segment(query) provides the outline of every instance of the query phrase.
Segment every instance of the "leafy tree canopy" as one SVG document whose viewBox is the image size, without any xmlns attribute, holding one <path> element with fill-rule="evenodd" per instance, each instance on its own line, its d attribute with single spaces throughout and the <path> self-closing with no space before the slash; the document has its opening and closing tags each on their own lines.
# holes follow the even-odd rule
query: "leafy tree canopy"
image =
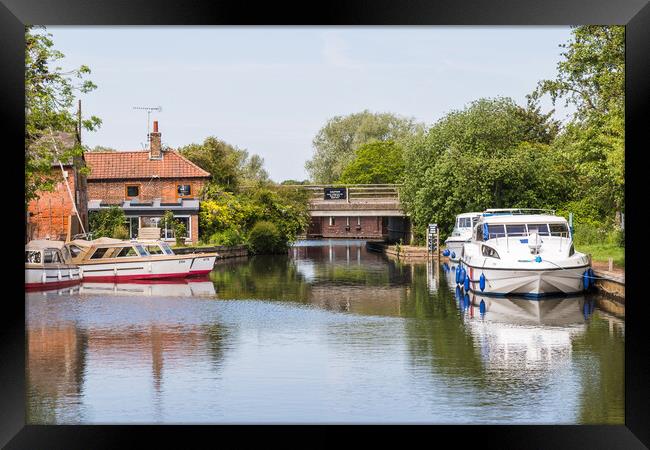
<svg viewBox="0 0 650 450">
<path fill-rule="evenodd" d="M 90 73 L 90 69 L 84 65 L 74 69 L 66 70 L 56 64 L 64 58 L 64 54 L 55 49 L 51 34 L 45 32 L 45 27 L 25 26 L 25 84 L 26 106 L 25 147 L 25 203 L 38 197 L 38 191 L 52 190 L 55 184 L 51 174 L 52 165 L 58 160 L 67 160 L 82 153 L 81 147 L 77 145 L 56 150 L 49 137 L 50 131 L 54 134 L 61 132 L 76 134 L 77 120 L 73 111 L 75 95 L 79 93 L 86 93 L 95 89 L 96 85 L 86 78 Z M 101 120 L 92 115 L 90 119 L 82 120 L 82 128 L 92 131 L 101 125 Z"/>
<path fill-rule="evenodd" d="M 423 125 L 416 122 L 412 119 L 399 116 L 389 113 L 372 113 L 367 110 L 345 116 L 336 116 L 331 119 L 319 131 L 313 141 L 314 153 L 313 158 L 306 163 L 306 168 L 312 180 L 317 183 L 333 183 L 339 179 L 344 169 L 355 156 L 355 150 L 363 144 L 373 141 L 392 141 L 401 142 L 424 129 Z"/>
<path fill-rule="evenodd" d="M 264 159 L 257 155 L 249 156 L 248 151 L 231 145 L 215 137 L 207 137 L 202 144 L 191 144 L 177 149 L 181 154 L 212 175 L 212 183 L 229 191 L 236 191 L 243 183 L 252 182 L 267 182 L 269 178 L 267 172 L 263 167 Z"/>
<path fill-rule="evenodd" d="M 343 171 L 339 182 L 347 184 L 389 184 L 401 182 L 404 174 L 404 170 L 403 151 L 401 146 L 393 141 L 377 141 L 361 145 L 355 152 L 354 159 L 347 165 Z"/>
</svg>

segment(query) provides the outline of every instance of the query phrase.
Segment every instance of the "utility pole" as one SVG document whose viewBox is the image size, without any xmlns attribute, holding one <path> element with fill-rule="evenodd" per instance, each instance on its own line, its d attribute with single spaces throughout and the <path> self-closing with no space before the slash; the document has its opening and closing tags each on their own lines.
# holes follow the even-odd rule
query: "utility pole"
<svg viewBox="0 0 650 450">
<path fill-rule="evenodd" d="M 82 122 L 81 103 L 81 99 L 79 99 L 78 102 L 78 114 L 77 135 L 77 139 L 80 146 L 81 144 Z"/>
</svg>

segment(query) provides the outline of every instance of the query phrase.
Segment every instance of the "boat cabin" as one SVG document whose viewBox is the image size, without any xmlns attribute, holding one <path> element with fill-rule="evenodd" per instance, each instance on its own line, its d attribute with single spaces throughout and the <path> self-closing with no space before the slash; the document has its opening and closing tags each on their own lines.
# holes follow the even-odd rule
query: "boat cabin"
<svg viewBox="0 0 650 450">
<path fill-rule="evenodd" d="M 41 265 L 48 264 L 71 264 L 71 257 L 69 252 L 62 241 L 44 240 L 33 240 L 28 243 L 25 248 L 25 264 L 32 264 Z"/>
<path fill-rule="evenodd" d="M 67 246 L 73 261 L 78 263 L 84 260 L 91 260 L 134 257 L 148 257 L 150 254 L 143 245 L 138 243 L 108 238 L 100 238 L 92 241 L 78 240 L 71 241 Z"/>
</svg>

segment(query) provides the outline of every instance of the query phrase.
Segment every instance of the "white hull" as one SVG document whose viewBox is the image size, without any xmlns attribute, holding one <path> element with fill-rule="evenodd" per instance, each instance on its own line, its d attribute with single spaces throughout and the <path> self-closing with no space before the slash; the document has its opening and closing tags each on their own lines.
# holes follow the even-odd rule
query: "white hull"
<svg viewBox="0 0 650 450">
<path fill-rule="evenodd" d="M 588 269 L 589 265 L 566 269 L 546 269 L 536 270 L 496 269 L 472 267 L 464 263 L 466 274 L 470 277 L 469 290 L 478 294 L 507 295 L 524 295 L 537 297 L 558 294 L 575 294 L 583 291 L 583 273 Z M 480 277 L 482 273 L 485 277 L 485 285 L 484 290 L 480 290 Z"/>
<path fill-rule="evenodd" d="M 82 278 L 81 272 L 78 267 L 69 265 L 62 265 L 59 267 L 25 267 L 25 284 L 27 288 L 44 288 L 55 287 L 73 284 L 80 282 Z"/>
<path fill-rule="evenodd" d="M 156 259 L 150 260 L 144 259 L 133 261 L 126 261 L 84 264 L 78 264 L 82 271 L 84 281 L 113 281 L 141 279 L 182 278 L 189 275 L 192 259 L 185 257 L 174 259 L 169 258 L 163 259 Z"/>
<path fill-rule="evenodd" d="M 197 275 L 206 274 L 212 271 L 216 260 L 216 256 L 197 256 L 192 262 L 190 273 L 192 275 Z"/>
</svg>

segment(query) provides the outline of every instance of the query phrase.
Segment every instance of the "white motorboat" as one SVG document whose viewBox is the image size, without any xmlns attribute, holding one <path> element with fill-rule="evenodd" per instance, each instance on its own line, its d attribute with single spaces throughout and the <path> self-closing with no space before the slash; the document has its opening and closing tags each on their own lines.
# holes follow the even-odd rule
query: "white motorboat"
<svg viewBox="0 0 650 450">
<path fill-rule="evenodd" d="M 194 276 L 206 275 L 213 270 L 218 254 L 215 252 L 200 252 L 191 254 L 194 258 L 191 265 L 189 275 Z M 139 239 L 132 241 L 143 245 L 148 252 L 152 255 L 158 255 L 160 254 L 171 255 L 175 254 L 171 248 L 166 242 L 159 240 L 148 240 Z"/>
<path fill-rule="evenodd" d="M 80 240 L 74 240 L 66 245 L 71 255 L 73 262 L 81 268 L 84 281 L 111 281 L 116 282 L 121 281 L 172 278 L 183 278 L 188 277 L 194 256 L 192 255 L 171 255 L 167 254 L 151 255 L 140 243 L 108 238 L 100 238 L 92 241 Z"/>
<path fill-rule="evenodd" d="M 459 275 L 457 280 L 465 289 L 489 295 L 520 295 L 536 297 L 558 294 L 573 294 L 578 293 L 589 287 L 593 279 L 593 272 L 590 267 L 590 261 L 587 255 L 575 251 L 572 236 L 566 219 L 556 215 L 551 211 L 511 209 L 512 210 L 488 210 L 482 214 L 474 229 L 471 241 L 465 244 L 458 271 Z"/>
<path fill-rule="evenodd" d="M 444 256 L 448 256 L 450 260 L 457 262 L 462 255 L 463 247 L 465 243 L 471 240 L 473 229 L 482 213 L 476 212 L 457 214 L 454 228 L 450 236 L 445 241 L 446 250 L 442 252 Z"/>
<path fill-rule="evenodd" d="M 45 289 L 56 288 L 75 284 L 80 282 L 82 278 L 81 272 L 78 266 L 72 263 L 70 255 L 63 241 L 43 240 L 35 240 L 29 242 L 25 247 L 25 285 L 26 289 Z"/>
</svg>

